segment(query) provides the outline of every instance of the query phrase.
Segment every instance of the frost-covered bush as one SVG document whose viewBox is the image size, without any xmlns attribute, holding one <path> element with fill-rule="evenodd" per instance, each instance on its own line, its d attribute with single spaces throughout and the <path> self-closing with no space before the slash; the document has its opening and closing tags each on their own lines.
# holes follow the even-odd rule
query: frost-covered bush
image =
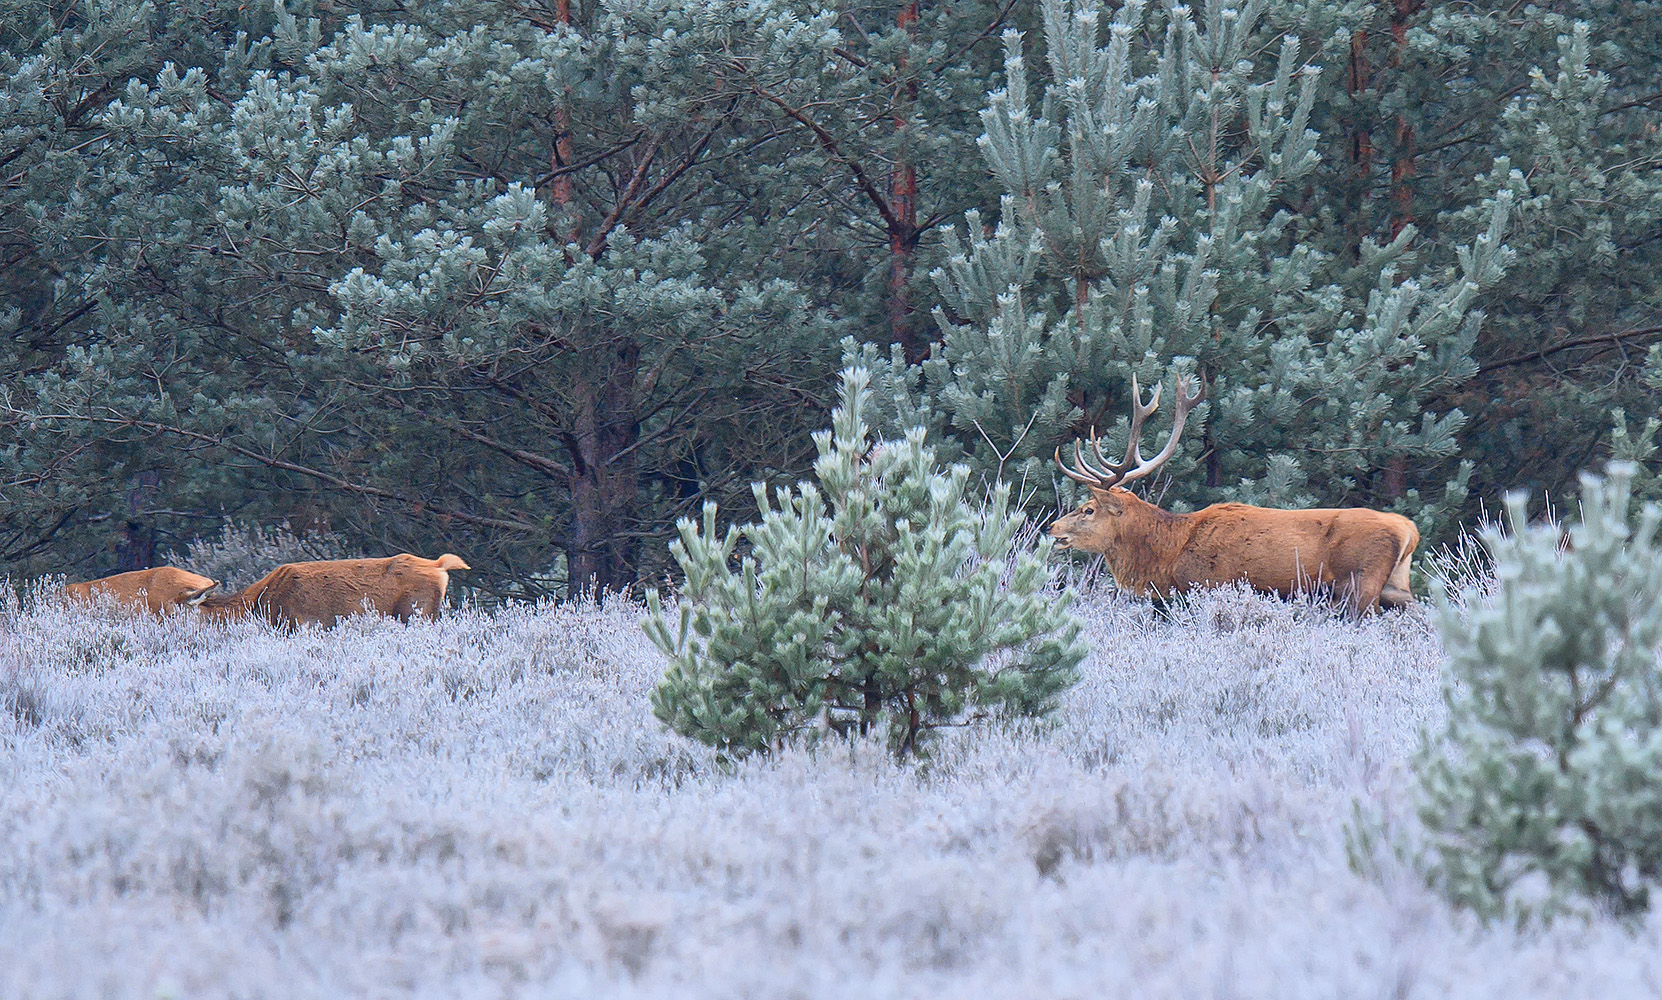
<svg viewBox="0 0 1662 1000">
<path fill-rule="evenodd" d="M 1630 519 L 1632 466 L 1613 462 L 1607 479 L 1584 476 L 1580 518 L 1564 551 L 1556 526 L 1528 526 L 1522 496 L 1507 499 L 1510 532 L 1489 528 L 1482 537 L 1496 565 L 1496 587 L 1490 595 L 1469 588 L 1458 601 L 1438 590 L 1438 618 L 1448 656 L 1448 722 L 1441 742 L 1428 741 L 1415 761 L 1421 788 L 1420 816 L 1429 836 L 1427 863 L 1431 878 L 1451 899 L 1488 919 L 1509 915 L 1525 922 L 1589 904 L 1622 915 L 1644 911 L 1662 870 L 1662 680 L 1657 650 L 1662 641 L 1662 552 L 1656 538 L 1662 510 L 1650 505 Z"/>
<path fill-rule="evenodd" d="M 1630 427 L 1625 409 L 1617 408 L 1612 411 L 1613 425 L 1611 452 L 1614 458 L 1635 463 L 1634 494 L 1646 500 L 1662 500 L 1662 444 L 1659 440 L 1659 433 L 1662 429 L 1662 409 L 1637 415 L 1644 421 L 1636 428 Z M 1641 376 L 1645 384 L 1657 394 L 1654 398 L 1662 399 L 1662 344 L 1651 349 Z"/>
<path fill-rule="evenodd" d="M 285 522 L 277 527 L 240 524 L 227 519 L 218 535 L 189 541 L 182 552 L 174 555 L 180 565 L 219 581 L 219 592 L 229 593 L 251 584 L 279 565 L 292 562 L 349 558 L 359 554 L 350 550 L 343 540 L 328 532 L 297 533 Z"/>
<path fill-rule="evenodd" d="M 716 534 L 714 505 L 705 505 L 703 526 L 684 518 L 672 551 L 686 578 L 674 626 L 654 592 L 645 629 L 673 662 L 653 696 L 653 711 L 674 730 L 730 752 L 764 750 L 807 736 L 885 731 L 892 749 L 902 756 L 917 750 L 920 737 L 941 726 L 960 724 L 973 710 L 996 709 L 1014 716 L 1045 716 L 1077 677 L 1075 669 L 1086 653 L 1067 608 L 1073 593 L 1052 585 L 1049 538 L 1018 552 L 1014 541 L 1026 518 L 1010 508 L 1008 487 L 1001 485 L 981 508 L 966 501 L 967 467 L 939 472 L 922 428 L 899 441 L 872 443 L 862 411 L 869 395 L 866 371 L 847 369 L 832 429 L 816 433 L 818 486 L 802 482 L 795 493 L 781 487 L 771 505 L 762 484 L 754 486 L 762 521 Z M 736 572 L 728 565 L 742 536 L 751 546 Z"/>
<path fill-rule="evenodd" d="M 1480 599 L 1492 592 L 1495 583 L 1493 557 L 1483 542 L 1482 527 L 1475 530 L 1461 529 L 1451 541 L 1426 552 L 1420 562 L 1420 570 L 1433 588 L 1442 588 L 1446 593 L 1478 595 Z M 1465 599 L 1462 604 L 1474 603 Z"/>
</svg>

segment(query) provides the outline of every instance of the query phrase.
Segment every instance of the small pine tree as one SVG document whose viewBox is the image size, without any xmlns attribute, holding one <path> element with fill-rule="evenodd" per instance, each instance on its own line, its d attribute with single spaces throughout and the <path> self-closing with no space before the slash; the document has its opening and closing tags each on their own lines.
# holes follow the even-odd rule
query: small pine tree
<svg viewBox="0 0 1662 1000">
<path fill-rule="evenodd" d="M 1614 421 L 1611 443 L 1611 454 L 1614 459 L 1634 463 L 1637 468 L 1634 480 L 1634 494 L 1644 500 L 1662 501 L 1662 468 L 1658 467 L 1659 452 L 1658 431 L 1662 429 L 1662 410 L 1643 416 L 1644 422 L 1636 429 L 1629 426 L 1625 408 L 1617 407 L 1612 410 Z M 1662 398 L 1662 345 L 1651 349 L 1641 380 L 1654 394 L 1652 400 Z"/>
<path fill-rule="evenodd" d="M 1658 683 L 1657 658 L 1662 639 L 1662 550 L 1656 540 L 1662 509 L 1650 504 L 1630 522 L 1632 465 L 1611 462 L 1606 479 L 1583 475 L 1582 521 L 1571 530 L 1569 550 L 1562 550 L 1556 526 L 1528 526 L 1521 494 L 1506 499 L 1510 533 L 1491 527 L 1482 537 L 1496 564 L 1496 586 L 1491 596 L 1469 589 L 1457 601 L 1437 587 L 1439 624 L 1450 664 L 1444 692 L 1450 711 L 1442 742 L 1427 739 L 1414 762 L 1421 789 L 1419 813 L 1431 840 L 1424 862 L 1432 883 L 1486 920 L 1510 916 L 1524 923 L 1590 904 L 1618 915 L 1634 915 L 1647 909 L 1650 889 L 1662 872 L 1662 684 Z"/>
<path fill-rule="evenodd" d="M 1044 716 L 1077 678 L 1076 668 L 1086 652 L 1068 608 L 1073 594 L 1052 587 L 1048 537 L 1031 550 L 1016 552 L 1024 517 L 1010 507 L 1008 486 L 999 486 L 979 509 L 964 500 L 968 468 L 939 472 L 921 427 L 899 441 L 871 442 L 863 412 L 869 396 L 867 371 L 848 368 L 831 430 L 816 433 L 818 483 L 777 490 L 774 507 L 761 484 L 753 485 L 762 521 L 716 534 L 714 504 L 705 504 L 702 532 L 694 519 L 682 519 L 671 551 L 686 576 L 677 625 L 672 626 L 656 591 L 650 592 L 646 632 L 672 661 L 651 702 L 656 715 L 674 730 L 731 753 L 763 751 L 795 740 L 884 730 L 896 756 L 905 757 L 936 727 L 961 723 L 977 709 L 1000 709 L 1012 716 Z M 750 549 L 735 572 L 729 565 L 742 537 Z"/>
</svg>

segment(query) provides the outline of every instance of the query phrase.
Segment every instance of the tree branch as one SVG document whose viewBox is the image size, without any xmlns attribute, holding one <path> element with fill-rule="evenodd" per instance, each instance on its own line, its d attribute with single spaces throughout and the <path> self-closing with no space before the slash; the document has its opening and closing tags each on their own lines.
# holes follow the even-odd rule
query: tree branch
<svg viewBox="0 0 1662 1000">
<path fill-rule="evenodd" d="M 724 115 L 708 129 L 682 161 L 664 174 L 662 178 L 640 196 L 636 203 L 629 208 L 630 213 L 638 212 L 649 204 L 696 163 L 706 150 L 715 135 L 728 118 Z M 734 98 L 729 104 L 727 115 L 731 114 L 739 99 Z"/>
<path fill-rule="evenodd" d="M 502 454 L 522 464 L 553 476 L 570 477 L 574 474 L 572 468 L 554 459 L 518 448 L 473 430 L 458 421 L 435 417 L 398 399 L 401 408 L 461 436 Z"/>
<path fill-rule="evenodd" d="M 639 194 L 647 173 L 656 155 L 658 148 L 657 142 L 653 140 L 648 144 L 645 154 L 637 165 L 625 190 L 616 202 L 592 240 L 585 246 L 584 251 L 590 258 L 598 258 L 605 248 L 607 239 Z"/>
<path fill-rule="evenodd" d="M 76 506 L 65 513 L 48 529 L 29 544 L 0 553 L 0 558 L 7 562 L 19 561 L 44 549 L 48 544 L 69 522 L 81 510 Z M 17 538 L 23 536 L 21 530 L 12 537 Z"/>
<path fill-rule="evenodd" d="M 1643 106 L 1662 99 L 1662 93 L 1657 93 L 1622 103 L 1602 111 L 1600 115 L 1606 115 L 1633 108 Z"/>
<path fill-rule="evenodd" d="M 832 158 L 846 166 L 853 175 L 857 184 L 881 215 L 887 228 L 892 231 L 900 229 L 900 221 L 877 187 L 858 163 L 843 153 L 836 139 L 830 132 L 799 110 L 758 83 L 751 84 L 752 92 L 773 104 L 794 120 L 811 131 L 821 145 Z M 734 67 L 739 73 L 748 77 L 748 70 L 741 64 L 735 62 Z"/>
<path fill-rule="evenodd" d="M 169 435 L 223 449 L 266 466 L 314 479 L 344 491 L 408 505 L 417 512 L 474 525 L 530 533 L 538 530 L 536 526 L 523 522 L 471 514 L 419 500 L 382 488 L 355 483 L 330 473 L 264 454 L 226 440 L 223 435 L 215 435 L 154 421 L 121 415 L 103 416 L 69 413 L 34 414 L 12 409 L 13 414 L 37 420 L 63 420 L 131 428 Z"/>
<path fill-rule="evenodd" d="M 1662 326 L 1652 326 L 1613 333 L 1604 333 L 1571 339 L 1549 347 L 1482 365 L 1481 370 L 1486 372 L 1542 360 L 1551 355 L 1581 347 L 1607 343 L 1616 347 L 1628 339 L 1662 335 Z"/>
<path fill-rule="evenodd" d="M 1008 0 L 995 17 L 981 33 L 951 54 L 938 65 L 934 72 L 938 76 L 957 63 L 957 60 L 975 46 L 992 35 L 1006 20 L 1016 4 L 1018 0 Z"/>
<path fill-rule="evenodd" d="M 533 189 L 540 189 L 559 177 L 574 173 L 595 165 L 610 157 L 631 147 L 644 137 L 644 132 L 634 136 L 584 160 L 554 169 L 536 179 L 533 185 Z"/>
</svg>

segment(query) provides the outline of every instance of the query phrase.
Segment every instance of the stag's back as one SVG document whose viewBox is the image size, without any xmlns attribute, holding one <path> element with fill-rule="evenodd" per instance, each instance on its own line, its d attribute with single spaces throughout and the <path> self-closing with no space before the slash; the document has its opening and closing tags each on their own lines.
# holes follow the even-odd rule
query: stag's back
<svg viewBox="0 0 1662 1000">
<path fill-rule="evenodd" d="M 203 610 L 211 616 L 226 618 L 251 613 L 291 627 L 304 622 L 334 626 L 338 620 L 367 610 L 405 621 L 417 615 L 438 619 L 447 589 L 449 571 L 470 568 L 462 559 L 449 553 L 433 560 L 405 553 L 392 557 L 291 563 L 280 566 L 237 595 L 204 603 Z"/>
</svg>

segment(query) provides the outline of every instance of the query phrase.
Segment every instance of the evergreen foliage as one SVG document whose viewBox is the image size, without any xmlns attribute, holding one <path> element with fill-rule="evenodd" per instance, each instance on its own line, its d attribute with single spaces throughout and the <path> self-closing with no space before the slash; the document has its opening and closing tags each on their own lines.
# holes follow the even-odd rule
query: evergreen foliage
<svg viewBox="0 0 1662 1000">
<path fill-rule="evenodd" d="M 772 129 L 792 140 L 765 169 L 791 198 L 791 212 L 815 221 L 772 252 L 788 256 L 796 273 L 863 337 L 897 345 L 910 360 L 921 360 L 933 342 L 931 264 L 938 256 L 942 225 L 997 196 L 997 186 L 968 148 L 980 130 L 976 114 L 1003 71 L 997 35 L 1003 26 L 1028 24 L 1037 15 L 1034 3 L 1009 0 L 842 0 L 815 9 L 835 16 L 815 59 L 796 60 L 787 74 L 747 61 L 736 84 L 748 88 Z"/>
<path fill-rule="evenodd" d="M 1639 412 L 1650 394 L 1635 363 L 1662 334 L 1662 243 L 1655 238 L 1662 220 L 1662 143 L 1657 140 L 1662 100 L 1662 6 L 1647 2 L 1613 7 L 1601 2 L 1530 4 L 1406 0 L 1372 6 L 1376 14 L 1346 41 L 1364 43 L 1365 55 L 1350 53 L 1352 72 L 1318 124 L 1351 141 L 1332 156 L 1333 167 L 1358 177 L 1356 196 L 1322 199 L 1373 231 L 1405 222 L 1418 227 L 1428 246 L 1461 239 L 1482 221 L 1482 203 L 1502 190 L 1512 190 L 1516 207 L 1506 238 L 1515 258 L 1505 280 L 1485 288 L 1475 303 L 1487 316 L 1473 353 L 1478 373 L 1455 391 L 1438 394 L 1438 406 L 1458 406 L 1471 417 L 1460 433 L 1461 451 L 1476 463 L 1465 516 L 1474 520 L 1479 499 L 1519 487 L 1550 498 L 1574 493 L 1577 473 L 1608 455 L 1607 414 L 1618 405 Z M 1357 148 L 1370 151 L 1365 163 L 1354 158 Z"/>
<path fill-rule="evenodd" d="M 1044 463 L 1060 441 L 1085 434 L 1124 410 L 1122 388 L 1133 374 L 1152 382 L 1171 364 L 1200 371 L 1211 385 L 1198 456 L 1173 464 L 1176 497 L 1193 504 L 1204 495 L 1281 506 L 1328 504 L 1391 507 L 1428 518 L 1463 500 L 1465 470 L 1456 460 L 1461 411 L 1435 412 L 1429 401 L 1470 377 L 1480 317 L 1472 308 L 1480 291 L 1498 281 L 1509 255 L 1503 241 L 1512 193 L 1495 192 L 1461 247 L 1437 265 L 1420 261 L 1411 225 L 1385 243 L 1364 239 L 1351 255 L 1326 244 L 1323 217 L 1300 207 L 1321 159 L 1311 119 L 1322 78 L 1296 35 L 1281 32 L 1288 13 L 1279 0 L 1191 9 L 1130 2 L 1111 12 L 1093 0 L 1043 0 L 1044 85 L 1033 93 L 1022 35 L 1006 32 L 1005 84 L 983 111 L 983 157 L 1005 189 L 995 227 L 971 212 L 936 273 L 941 343 L 917 375 L 904 377 L 868 348 L 862 358 L 903 395 L 895 410 L 934 414 L 938 428 L 955 434 L 976 469 L 1044 477 Z"/>
<path fill-rule="evenodd" d="M 1643 427 L 1655 404 L 1637 359 L 1661 337 L 1662 33 L 1658 4 L 1253 0 L 1207 7 L 1023 0 L 799 0 L 373 4 L 357 0 L 191 3 L 0 0 L 0 567 L 88 576 L 148 565 L 224 523 L 321 525 L 356 550 L 465 551 L 486 591 L 517 597 L 626 585 L 664 570 L 675 521 L 711 500 L 730 511 L 753 479 L 794 483 L 812 461 L 813 416 L 834 387 L 839 341 L 872 370 L 881 427 L 927 426 L 942 456 L 1033 485 L 1053 447 L 1123 414 L 1128 375 L 1192 369 L 1212 384 L 1187 452 L 1170 464 L 1172 501 L 1365 504 L 1414 514 L 1430 544 L 1463 495 L 1466 461 L 1478 496 L 1519 484 L 1555 495 L 1614 447 L 1606 414 L 1619 406 Z"/>
<path fill-rule="evenodd" d="M 1658 433 L 1662 428 L 1662 346 L 1652 348 L 1640 382 L 1653 393 L 1641 418 L 1643 422 L 1635 428 L 1629 425 L 1626 411 L 1618 406 L 1613 412 L 1614 423 L 1611 442 L 1612 457 L 1616 460 L 1631 463 L 1635 469 L 1634 484 L 1635 495 L 1645 500 L 1662 502 L 1662 450 L 1659 446 Z"/>
<path fill-rule="evenodd" d="M 81 330 L 61 332 L 28 298 L 5 314 L 31 353 L 7 387 L 7 483 L 21 495 L 18 532 L 48 526 L 52 544 L 31 537 L 7 547 L 12 559 L 71 549 L 96 571 L 113 519 L 166 524 L 175 546 L 230 514 L 245 522 L 322 523 L 367 550 L 465 550 L 501 594 L 538 594 L 561 565 L 579 586 L 623 587 L 653 567 L 677 514 L 782 467 L 801 467 L 809 450 L 802 398 L 816 398 L 829 370 L 837 328 L 796 281 L 791 259 L 778 252 L 814 221 L 777 211 L 780 195 L 749 155 L 790 162 L 790 145 L 770 135 L 753 94 L 733 97 L 732 62 L 766 77 L 801 77 L 837 40 L 825 14 L 802 16 L 786 3 L 574 5 L 546 19 L 515 4 L 473 1 L 400 10 L 302 1 L 197 37 L 190 59 L 114 67 L 82 133 L 61 136 L 76 173 L 19 207 L 29 248 L 81 316 Z M 12 130 L 23 152 L 58 166 L 30 119 Z M 17 100 L 18 114 L 48 115 L 35 83 Z M 176 51 L 143 20 L 134 36 Z"/>
<path fill-rule="evenodd" d="M 1520 494 L 1507 497 L 1508 532 L 1492 527 L 1482 537 L 1497 566 L 1493 593 L 1469 589 L 1457 597 L 1438 591 L 1438 617 L 1449 665 L 1445 689 L 1450 714 L 1441 741 L 1427 740 L 1415 761 L 1421 789 L 1420 816 L 1429 835 L 1428 873 L 1449 898 L 1488 919 L 1511 915 L 1522 923 L 1590 905 L 1624 916 L 1645 911 L 1662 870 L 1662 698 L 1657 682 L 1662 633 L 1662 552 L 1657 537 L 1662 508 L 1632 509 L 1632 465 L 1612 462 L 1606 478 L 1584 476 L 1580 519 L 1565 550 L 1555 525 L 1530 526 Z"/>
<path fill-rule="evenodd" d="M 1023 514 L 1011 508 L 1009 487 L 1001 483 L 979 509 L 965 499 L 970 470 L 961 464 L 941 473 L 921 427 L 899 440 L 872 442 L 864 414 L 869 392 L 867 372 L 849 369 L 830 429 L 816 434 L 815 483 L 777 489 L 771 503 L 764 484 L 753 485 L 762 520 L 718 532 L 715 505 L 705 505 L 702 524 L 683 518 L 672 550 L 686 578 L 675 622 L 652 591 L 646 632 L 673 661 L 652 699 L 654 713 L 674 730 L 734 754 L 762 751 L 804 738 L 882 729 L 897 756 L 912 754 L 931 729 L 960 723 L 977 711 L 996 708 L 1012 716 L 1044 716 L 1073 682 L 1085 651 L 1068 608 L 1072 593 L 1052 587 L 1048 537 L 1029 550 L 1022 543 Z M 731 568 L 742 539 L 749 551 Z"/>
</svg>

